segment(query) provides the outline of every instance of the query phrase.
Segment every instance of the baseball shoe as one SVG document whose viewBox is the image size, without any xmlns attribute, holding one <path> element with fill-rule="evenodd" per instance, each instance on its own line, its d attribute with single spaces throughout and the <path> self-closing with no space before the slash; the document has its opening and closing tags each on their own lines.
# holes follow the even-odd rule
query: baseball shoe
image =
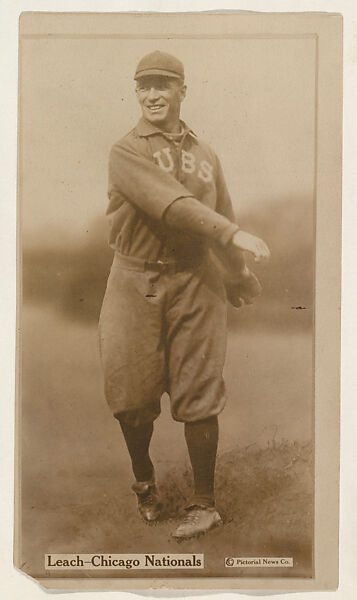
<svg viewBox="0 0 357 600">
<path fill-rule="evenodd" d="M 205 533 L 218 525 L 222 524 L 222 520 L 217 510 L 213 507 L 209 507 L 193 505 L 186 508 L 186 513 L 182 521 L 177 528 L 171 535 L 178 540 L 194 537 Z"/>
<path fill-rule="evenodd" d="M 146 482 L 135 482 L 132 487 L 132 490 L 137 494 L 138 508 L 139 512 L 143 519 L 148 522 L 153 522 L 158 519 L 162 508 L 162 504 L 154 481 L 150 481 Z"/>
</svg>

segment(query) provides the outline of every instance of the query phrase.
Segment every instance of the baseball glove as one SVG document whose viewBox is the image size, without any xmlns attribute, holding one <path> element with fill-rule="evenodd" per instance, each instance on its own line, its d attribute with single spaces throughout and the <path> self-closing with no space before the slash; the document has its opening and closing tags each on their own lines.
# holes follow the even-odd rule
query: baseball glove
<svg viewBox="0 0 357 600">
<path fill-rule="evenodd" d="M 240 274 L 239 278 L 229 281 L 225 281 L 226 292 L 228 301 L 235 307 L 238 308 L 245 304 L 252 304 L 255 297 L 261 295 L 262 291 L 262 287 L 256 275 L 246 267 Z"/>
<path fill-rule="evenodd" d="M 229 246 L 223 250 L 220 246 L 215 246 L 213 254 L 213 258 L 214 262 L 219 269 L 226 289 L 227 299 L 234 307 L 238 308 L 246 304 L 252 304 L 255 297 L 261 295 L 262 291 L 262 287 L 256 275 L 247 267 L 243 251 L 239 250 L 233 246 Z"/>
</svg>

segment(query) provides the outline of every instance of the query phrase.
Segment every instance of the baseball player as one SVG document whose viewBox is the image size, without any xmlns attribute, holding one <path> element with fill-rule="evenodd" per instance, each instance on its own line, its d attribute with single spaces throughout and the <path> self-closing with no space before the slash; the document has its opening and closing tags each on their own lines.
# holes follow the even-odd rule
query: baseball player
<svg viewBox="0 0 357 600">
<path fill-rule="evenodd" d="M 179 59 L 157 50 L 145 56 L 139 63 L 135 73 L 136 93 L 142 112 L 142 117 L 135 128 L 111 148 L 109 163 L 109 205 L 107 213 L 111 221 L 110 244 L 115 253 L 100 317 L 100 338 L 106 397 L 115 418 L 119 421 L 132 462 L 139 513 L 147 523 L 159 519 L 162 506 L 149 450 L 154 421 L 160 413 L 160 398 L 165 391 L 169 394 L 172 418 L 184 424 L 184 431 L 193 473 L 194 489 L 181 521 L 172 535 L 176 538 L 187 538 L 204 533 L 222 522 L 215 505 L 214 476 L 218 437 L 218 416 L 225 404 L 225 390 L 222 376 L 226 346 L 226 297 L 236 306 L 250 302 L 260 291 L 259 282 L 245 265 L 244 251 L 251 252 L 257 261 L 269 258 L 269 250 L 262 240 L 240 229 L 236 223 L 220 163 L 214 152 L 180 118 L 181 104 L 185 97 L 184 68 Z"/>
</svg>

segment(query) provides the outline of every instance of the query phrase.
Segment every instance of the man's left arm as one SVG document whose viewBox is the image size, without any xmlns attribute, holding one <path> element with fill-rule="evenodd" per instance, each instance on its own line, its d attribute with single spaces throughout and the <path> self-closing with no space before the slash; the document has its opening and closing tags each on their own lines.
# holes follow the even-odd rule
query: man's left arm
<svg viewBox="0 0 357 600">
<path fill-rule="evenodd" d="M 256 260 L 269 257 L 269 250 L 263 241 L 248 233 L 238 229 L 233 236 L 230 242 L 222 252 L 222 248 L 215 245 L 215 252 L 223 269 L 226 289 L 228 299 L 233 306 L 239 307 L 245 304 L 252 304 L 253 298 L 261 294 L 262 288 L 259 281 L 255 275 L 248 267 L 246 263 L 244 251 L 249 249 L 254 255 Z M 217 212 L 223 215 L 231 221 L 236 222 L 231 199 L 225 181 L 221 165 L 217 157 L 217 176 L 216 180 L 217 198 Z M 261 245 L 262 256 L 258 255 L 258 247 Z"/>
<path fill-rule="evenodd" d="M 232 237 L 229 244 L 223 249 L 219 246 L 215 244 L 214 249 L 215 254 L 219 260 L 221 268 L 224 270 L 224 275 L 227 280 L 231 277 L 238 277 L 245 268 L 246 266 L 244 251 L 234 247 L 232 244 L 233 236 Z M 216 166 L 216 176 L 215 180 L 216 188 L 216 212 L 224 216 L 233 223 L 236 224 L 236 221 L 231 199 L 225 180 L 221 164 L 217 156 L 215 156 Z M 235 233 L 239 230 L 238 227 Z"/>
<path fill-rule="evenodd" d="M 221 164 L 217 156 L 216 157 L 216 192 L 217 196 L 216 211 L 230 220 L 230 221 L 235 222 L 235 216 L 230 195 L 226 184 Z"/>
<path fill-rule="evenodd" d="M 247 251 L 253 254 L 256 262 L 259 262 L 270 258 L 270 252 L 264 241 L 258 237 L 247 232 L 239 228 L 232 237 L 228 250 L 233 246 L 234 250 L 233 254 L 238 262 L 242 262 L 244 257 L 243 252 Z M 235 217 L 230 196 L 225 181 L 222 168 L 219 160 L 216 156 L 217 172 L 216 184 L 217 194 L 217 200 L 216 211 L 231 221 L 235 223 Z M 239 251 L 241 251 L 242 255 L 239 255 Z"/>
</svg>

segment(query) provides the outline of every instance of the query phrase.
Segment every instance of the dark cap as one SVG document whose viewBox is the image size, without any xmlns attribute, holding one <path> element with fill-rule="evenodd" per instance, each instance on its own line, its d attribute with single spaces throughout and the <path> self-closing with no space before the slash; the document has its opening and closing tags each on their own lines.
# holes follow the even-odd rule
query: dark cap
<svg viewBox="0 0 357 600">
<path fill-rule="evenodd" d="M 141 59 L 137 67 L 134 78 L 136 80 L 144 76 L 157 75 L 182 79 L 184 79 L 184 67 L 180 60 L 173 56 L 167 53 L 159 51 L 155 51 L 149 54 L 148 54 Z"/>
</svg>

